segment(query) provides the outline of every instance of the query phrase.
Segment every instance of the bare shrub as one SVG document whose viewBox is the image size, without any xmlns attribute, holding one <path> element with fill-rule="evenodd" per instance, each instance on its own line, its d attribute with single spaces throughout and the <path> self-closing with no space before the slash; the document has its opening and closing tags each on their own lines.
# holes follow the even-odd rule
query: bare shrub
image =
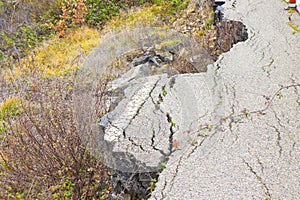
<svg viewBox="0 0 300 200">
<path fill-rule="evenodd" d="M 3 128 L 0 131 L 0 178 L 0 199 L 8 198 L 41 199 L 61 199 L 65 198 L 80 199 L 82 198 L 87 199 L 102 197 L 109 192 L 109 177 L 107 169 L 100 160 L 92 157 L 80 137 L 74 121 L 72 99 L 73 86 L 72 79 L 64 77 L 65 78 L 41 79 L 35 78 L 26 82 L 21 81 L 17 85 L 22 88 L 14 88 L 15 93 L 2 97 L 2 104 L 0 104 L 0 123 Z M 16 99 L 12 103 L 11 99 Z"/>
</svg>

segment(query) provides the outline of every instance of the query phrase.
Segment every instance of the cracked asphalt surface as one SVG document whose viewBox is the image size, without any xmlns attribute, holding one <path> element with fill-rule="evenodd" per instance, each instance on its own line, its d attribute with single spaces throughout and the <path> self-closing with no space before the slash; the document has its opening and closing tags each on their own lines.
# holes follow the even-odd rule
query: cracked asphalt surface
<svg viewBox="0 0 300 200">
<path fill-rule="evenodd" d="M 250 1 L 234 0 L 225 2 L 225 18 L 232 20 L 242 21 L 248 29 L 249 38 L 246 42 L 238 43 L 228 52 L 221 55 L 213 65 L 209 65 L 206 73 L 174 75 L 170 77 L 166 74 L 146 76 L 140 76 L 140 71 L 147 63 L 136 66 L 112 83 L 113 88 L 121 91 L 121 98 L 114 110 L 101 119 L 100 128 L 100 139 L 93 140 L 102 150 L 107 165 L 113 169 L 127 173 L 158 172 L 166 162 L 166 167 L 160 174 L 155 189 L 149 199 L 300 199 L 300 193 L 300 122 L 300 72 L 299 68 L 300 42 L 300 33 L 294 33 L 289 24 L 291 19 L 297 24 L 300 18 L 296 15 L 291 18 L 288 12 L 283 9 L 285 5 L 282 1 L 263 2 L 256 0 Z M 124 53 L 129 49 L 123 48 Z"/>
<path fill-rule="evenodd" d="M 300 98 L 299 94 L 300 86 L 300 65 L 299 61 L 300 49 L 300 33 L 292 34 L 293 30 L 289 25 L 288 13 L 283 9 L 285 5 L 282 1 L 261 1 L 257 0 L 247 1 L 238 0 L 234 1 L 227 0 L 225 6 L 225 18 L 241 21 L 248 27 L 249 39 L 245 42 L 236 44 L 229 52 L 222 55 L 214 65 L 210 66 L 207 73 L 215 75 L 212 82 L 207 82 L 211 90 L 208 96 L 213 97 L 207 100 L 208 107 L 207 111 L 198 112 L 201 107 L 197 103 L 201 102 L 205 106 L 205 94 L 196 92 L 191 95 L 186 91 L 185 95 L 197 100 L 189 102 L 190 110 L 186 113 L 176 117 L 176 108 L 182 105 L 174 105 L 171 99 L 165 102 L 173 105 L 174 111 L 169 111 L 171 116 L 175 114 L 174 120 L 189 122 L 198 119 L 194 124 L 184 124 L 192 131 L 199 129 L 199 124 L 211 124 L 212 128 L 203 130 L 196 142 L 191 140 L 191 145 L 188 149 L 186 144 L 178 143 L 179 148 L 170 155 L 166 168 L 160 175 L 154 191 L 150 199 L 295 199 L 300 199 Z M 188 88 L 175 87 L 166 92 L 177 90 L 189 91 L 193 84 L 197 85 L 201 80 L 190 75 Z M 179 138 L 186 133 L 181 123 L 175 133 L 173 138 Z M 182 100 L 176 102 L 189 103 Z M 193 106 L 198 108 L 193 110 Z"/>
</svg>

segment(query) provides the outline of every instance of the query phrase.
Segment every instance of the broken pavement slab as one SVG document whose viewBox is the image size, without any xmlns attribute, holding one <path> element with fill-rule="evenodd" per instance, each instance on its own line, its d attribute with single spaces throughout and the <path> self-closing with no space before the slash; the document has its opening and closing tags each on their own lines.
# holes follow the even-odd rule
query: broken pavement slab
<svg viewBox="0 0 300 200">
<path fill-rule="evenodd" d="M 100 127 L 100 143 L 102 160 L 113 172 L 112 180 L 115 193 L 121 195 L 125 190 L 125 194 L 130 194 L 131 198 L 143 198 L 149 194 L 149 189 L 152 181 L 157 179 L 158 174 L 167 162 L 170 164 L 169 157 L 179 149 L 182 151 L 189 151 L 197 143 L 201 142 L 205 136 L 193 131 L 198 129 L 200 123 L 205 122 L 213 121 L 217 119 L 215 115 L 211 116 L 210 113 L 217 113 L 217 108 L 212 106 L 216 104 L 218 97 L 214 96 L 217 87 L 212 72 L 206 73 L 178 75 L 169 77 L 167 74 L 142 77 L 130 71 L 137 71 L 133 68 L 122 76 L 111 83 L 114 88 L 122 88 L 123 91 L 122 98 L 117 104 L 113 111 L 101 118 Z M 141 78 L 129 78 L 130 76 L 139 77 Z"/>
<path fill-rule="evenodd" d="M 123 99 L 118 104 L 116 108 L 101 119 L 100 125 L 102 128 L 101 134 L 105 142 L 109 143 L 113 147 L 108 149 L 104 149 L 103 155 L 105 155 L 106 164 L 113 169 L 125 172 L 133 172 L 131 173 L 160 171 L 161 167 L 161 163 L 166 162 L 171 154 L 175 151 L 174 140 L 178 141 L 183 150 L 191 147 L 195 136 L 187 133 L 197 129 L 199 123 L 211 121 L 213 117 L 208 113 L 213 113 L 216 98 L 213 95 L 214 86 L 212 76 L 204 73 L 196 74 L 178 75 L 169 77 L 165 74 L 146 77 L 135 79 L 129 82 L 124 82 L 127 86 L 118 85 L 124 89 Z M 115 160 L 124 160 L 130 157 L 131 155 L 135 158 L 131 165 L 125 166 Z M 129 156 L 120 153 L 125 158 L 113 157 L 114 152 L 127 152 Z M 139 168 L 140 162 L 144 164 L 143 168 Z M 134 163 L 137 159 L 139 163 Z"/>
</svg>

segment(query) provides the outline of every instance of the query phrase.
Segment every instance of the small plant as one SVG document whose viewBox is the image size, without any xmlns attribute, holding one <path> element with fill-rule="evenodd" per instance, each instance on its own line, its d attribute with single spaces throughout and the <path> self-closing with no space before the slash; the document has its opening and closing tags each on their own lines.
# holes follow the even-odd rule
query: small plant
<svg viewBox="0 0 300 200">
<path fill-rule="evenodd" d="M 167 94 L 167 90 L 166 92 L 165 85 L 162 89 L 162 94 L 165 98 Z"/>
<path fill-rule="evenodd" d="M 207 136 L 204 132 L 200 131 L 198 134 L 198 136 L 202 137 L 206 137 Z"/>
<path fill-rule="evenodd" d="M 280 92 L 275 95 L 280 99 L 284 98 L 283 97 L 282 92 L 281 94 Z"/>
<path fill-rule="evenodd" d="M 204 36 L 207 32 L 206 30 L 199 30 L 196 35 L 196 36 L 200 37 Z"/>
<path fill-rule="evenodd" d="M 183 42 L 179 39 L 174 39 L 176 40 L 168 40 L 161 42 L 157 48 L 158 50 L 162 49 L 166 49 L 171 48 L 175 46 L 180 44 L 181 43 Z"/>
<path fill-rule="evenodd" d="M 170 123 L 171 127 L 175 127 L 176 126 L 175 122 L 171 121 Z"/>
<path fill-rule="evenodd" d="M 18 98 L 13 97 L 6 100 L 1 104 L 0 105 L 0 119 L 1 121 L 5 121 L 10 118 L 12 118 L 21 114 L 21 100 Z"/>
<path fill-rule="evenodd" d="M 155 187 L 156 189 L 156 184 L 157 180 L 155 178 L 151 180 L 150 187 L 148 188 L 151 192 L 154 191 Z"/>
<path fill-rule="evenodd" d="M 174 146 L 175 150 L 178 150 L 179 149 L 179 145 L 177 140 L 175 138 L 173 141 L 173 148 Z"/>
<path fill-rule="evenodd" d="M 137 110 L 136 114 L 140 114 L 139 113 L 142 107 L 140 105 Z"/>
<path fill-rule="evenodd" d="M 265 197 L 267 198 L 263 198 L 260 200 L 273 200 L 269 197 Z"/>
<path fill-rule="evenodd" d="M 213 125 L 211 124 L 210 123 L 207 127 L 208 131 L 211 132 L 213 128 Z"/>
<path fill-rule="evenodd" d="M 294 31 L 293 30 L 293 34 L 295 34 L 299 32 L 300 32 L 300 28 L 292 22 L 290 22 L 289 25 Z"/>
<path fill-rule="evenodd" d="M 166 167 L 166 162 L 162 162 L 161 165 L 161 171 L 163 171 Z"/>
<path fill-rule="evenodd" d="M 212 9 L 209 13 L 209 17 L 206 21 L 205 24 L 205 30 L 212 30 L 214 21 L 214 15 L 213 17 L 214 12 Z"/>
</svg>

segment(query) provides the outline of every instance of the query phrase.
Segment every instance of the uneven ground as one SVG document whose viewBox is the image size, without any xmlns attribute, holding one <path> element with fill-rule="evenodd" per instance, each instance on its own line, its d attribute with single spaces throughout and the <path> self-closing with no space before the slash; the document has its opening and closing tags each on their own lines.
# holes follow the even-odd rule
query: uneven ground
<svg viewBox="0 0 300 200">
<path fill-rule="evenodd" d="M 93 139 L 85 137 L 93 148 L 104 156 L 104 163 L 117 172 L 113 176 L 113 189 L 127 198 L 144 198 L 152 189 L 151 199 L 300 199 L 300 166 L 299 136 L 300 100 L 299 94 L 300 84 L 300 73 L 299 66 L 300 45 L 299 34 L 291 27 L 289 17 L 294 25 L 299 23 L 299 17 L 296 13 L 292 15 L 283 9 L 285 4 L 279 1 L 263 2 L 257 0 L 251 1 L 227 1 L 225 5 L 225 19 L 244 22 L 248 30 L 248 40 L 237 44 L 228 52 L 221 55 L 215 64 L 209 65 L 205 73 L 168 75 L 163 70 L 159 73 L 148 73 L 148 69 L 158 72 L 161 66 L 149 58 L 146 63 L 135 60 L 131 62 L 131 69 L 110 84 L 113 95 L 112 104 L 113 110 L 102 118 L 100 124 L 101 131 L 99 136 L 98 127 L 94 126 Z M 82 103 L 81 99 L 89 99 L 88 88 L 97 77 L 99 66 L 106 66 L 108 61 L 137 47 L 149 47 L 147 43 L 154 43 L 154 47 L 159 51 L 159 43 L 151 41 L 151 34 L 158 34 L 160 39 L 169 34 L 172 39 L 188 40 L 192 44 L 197 45 L 193 41 L 170 32 L 166 33 L 155 30 L 139 31 L 135 31 L 121 34 L 106 41 L 101 48 L 86 61 L 84 68 L 89 75 L 90 70 L 94 76 L 83 76 L 77 91 L 76 101 Z M 87 112 L 88 106 L 81 104 L 78 108 L 86 107 L 83 111 L 89 115 L 79 114 L 82 123 L 87 123 L 91 112 Z M 203 53 L 190 51 L 192 55 L 188 60 L 203 56 Z M 180 50 L 175 55 L 187 52 L 179 45 Z M 171 60 L 168 54 L 160 57 Z M 157 181 L 156 172 L 160 172 L 163 167 Z M 188 62 L 178 62 L 185 66 Z"/>
<path fill-rule="evenodd" d="M 27 87 L 34 92 L 45 89 L 49 92 L 47 77 L 71 73 L 78 63 L 84 62 L 72 87 L 74 107 L 72 111 L 76 119 L 65 119 L 74 122 L 79 121 L 80 143 L 87 143 L 90 152 L 83 154 L 82 158 L 89 176 L 82 174 L 83 180 L 87 177 L 92 177 L 84 187 L 88 188 L 94 179 L 99 180 L 93 170 L 94 163 L 88 163 L 91 153 L 105 163 L 111 169 L 112 187 L 107 188 L 106 193 L 114 199 L 229 199 L 300 199 L 300 165 L 299 137 L 300 99 L 299 95 L 300 83 L 299 57 L 300 53 L 300 16 L 296 13 L 292 14 L 282 8 L 286 6 L 282 1 L 276 0 L 271 2 L 232 0 L 225 1 L 225 21 L 224 29 L 216 29 L 220 24 L 214 27 L 211 16 L 211 0 L 194 0 L 186 11 L 186 16 L 173 24 L 178 32 L 168 29 L 148 27 L 122 30 L 119 34 L 111 33 L 101 38 L 101 45 L 87 58 L 83 59 L 87 51 L 99 43 L 100 39 L 90 40 L 98 37 L 98 31 L 82 28 L 83 32 L 88 35 L 75 34 L 62 40 L 55 40 L 54 43 L 63 44 L 69 48 L 60 48 L 62 56 L 45 56 L 43 51 L 33 56 L 40 57 L 46 67 L 40 67 L 45 73 L 45 84 L 33 81 L 24 85 L 26 92 Z M 23 156 L 23 147 L 14 142 L 15 148 L 10 151 L 11 146 L 4 146 L 13 161 L 26 161 L 20 168 L 29 169 L 30 174 L 16 167 L 21 175 L 34 175 L 34 180 L 44 180 L 44 170 L 40 170 L 40 179 L 35 179 L 35 164 L 30 157 Z M 56 192 L 56 187 L 45 185 L 46 191 L 55 195 L 71 195 L 72 186 L 67 167 L 63 177 L 58 169 L 59 180 L 68 180 L 52 186 L 62 185 L 62 190 Z M 21 74 L 26 78 L 27 73 L 32 72 L 31 66 L 37 66 L 30 57 L 19 65 L 25 67 L 22 71 L 16 67 L 4 74 L 7 80 L 13 79 L 15 75 L 20 75 L 20 82 L 23 87 Z M 71 156 L 73 152 L 58 140 L 54 144 L 48 140 L 42 140 L 52 151 L 54 146 L 59 146 L 55 151 L 67 159 L 64 165 L 57 165 L 64 168 L 73 162 Z M 18 184 L 11 195 L 21 198 L 30 194 L 32 186 L 20 181 L 19 176 L 11 176 L 24 185 Z M 11 101 L 11 112 L 2 114 L 2 124 L 20 114 L 12 107 L 18 105 L 18 101 Z M 191 38 L 181 32 L 188 32 L 200 36 L 206 44 L 204 49 Z M 41 168 L 52 171 L 53 167 L 47 168 L 54 156 L 50 155 L 41 162 L 37 162 Z M 46 133 L 54 134 L 53 138 L 63 135 L 55 126 L 45 126 Z M 247 39 L 247 41 L 236 44 L 229 52 L 222 54 L 214 64 L 206 65 L 214 62 L 207 50 L 215 56 L 230 49 L 232 44 Z M 148 18 L 145 23 L 157 17 L 144 11 L 132 16 L 144 15 L 140 19 Z M 102 114 L 111 111 L 101 118 L 99 126 L 95 122 L 100 114 L 95 112 L 95 103 Z M 80 45 L 76 43 L 70 49 L 68 43 L 73 38 L 83 41 Z M 73 137 L 65 144 L 79 147 Z M 68 55 L 66 67 L 61 67 L 66 52 Z M 33 151 L 28 155 L 40 159 L 40 154 Z M 56 48 L 49 48 L 47 54 L 57 53 Z M 26 188 L 24 195 L 17 192 L 20 187 Z M 110 90 L 106 91 L 106 78 L 113 81 L 108 83 Z M 81 165 L 76 166 L 70 170 L 82 171 Z M 34 129 L 30 124 L 25 123 L 25 130 Z M 53 108 L 62 100 L 55 97 Z M 232 27 L 228 20 L 235 20 L 236 28 Z M 11 93 L 4 86 L 2 94 Z M 94 93 L 95 84 L 99 84 L 97 94 Z M 58 120 L 60 125 L 70 124 L 62 120 Z M 99 76 L 105 72 L 109 72 L 109 77 Z M 244 35 L 244 23 L 249 33 Z M 25 145 L 33 149 L 30 140 Z M 99 191 L 95 187 L 95 195 L 99 196 Z M 122 69 L 124 62 L 129 70 Z M 64 153 L 66 149 L 70 150 L 68 155 Z M 78 192 L 78 198 L 85 190 Z M 71 117 L 71 109 L 66 108 Z M 202 72 L 192 74 L 185 72 Z M 56 131 L 48 131 L 49 127 Z M 36 139 L 34 144 L 40 145 Z M 228 30 L 238 35 L 228 33 Z"/>
<path fill-rule="evenodd" d="M 299 133 L 300 103 L 299 91 L 300 75 L 299 65 L 300 45 L 300 33 L 292 34 L 293 30 L 289 25 L 288 13 L 283 10 L 284 4 L 280 1 L 261 1 L 257 0 L 249 1 L 226 1 L 225 16 L 230 19 L 241 20 L 248 28 L 249 38 L 246 42 L 237 44 L 230 52 L 223 54 L 211 68 L 210 73 L 215 74 L 216 86 L 214 92 L 206 95 L 211 95 L 212 102 L 202 102 L 202 104 L 213 104 L 209 119 L 214 119 L 214 128 L 201 140 L 193 147 L 188 149 L 179 145 L 179 150 L 172 154 L 165 169 L 160 175 L 151 199 L 300 199 L 300 137 Z M 190 75 L 189 84 L 201 84 L 196 75 Z M 187 116 L 195 114 L 197 105 L 193 104 Z M 201 94 L 193 93 L 194 98 L 201 102 Z M 299 23 L 299 18 L 296 14 L 293 18 L 295 23 Z M 222 116 L 226 118 L 222 123 L 218 123 Z M 296 86 L 280 89 L 282 86 L 292 86 Z M 261 111 L 264 113 L 256 112 L 251 111 Z"/>
</svg>

